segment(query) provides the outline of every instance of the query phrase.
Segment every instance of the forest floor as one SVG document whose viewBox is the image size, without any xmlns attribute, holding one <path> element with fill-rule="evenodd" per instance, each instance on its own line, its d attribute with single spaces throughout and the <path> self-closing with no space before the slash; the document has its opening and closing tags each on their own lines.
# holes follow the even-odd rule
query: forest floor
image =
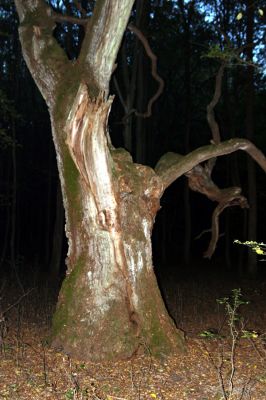
<svg viewBox="0 0 266 400">
<path fill-rule="evenodd" d="M 17 400 L 38 399 L 146 400 L 152 399 L 163 400 L 217 400 L 221 399 L 240 400 L 266 400 L 266 341 L 266 282 L 237 282 L 220 279 L 213 279 L 209 276 L 194 279 L 182 278 L 177 282 L 168 276 L 167 282 L 162 283 L 169 310 L 176 322 L 186 333 L 187 354 L 175 354 L 162 360 L 154 359 L 148 352 L 129 361 L 96 364 L 74 360 L 64 354 L 55 352 L 47 344 L 52 314 L 56 303 L 57 292 L 43 286 L 34 289 L 21 299 L 11 288 L 4 288 L 2 295 L 2 306 L 6 319 L 0 319 L 0 399 L 12 399 Z M 230 295 L 232 289 L 240 288 L 244 298 L 251 302 L 238 308 L 244 322 L 238 329 L 248 331 L 245 338 L 239 338 L 236 342 L 236 349 L 232 352 L 232 338 L 228 324 L 230 318 L 226 312 L 224 305 L 217 303 L 217 299 Z M 230 398 L 230 380 L 233 385 L 233 394 Z M 229 385 L 229 392 L 225 393 Z"/>
</svg>

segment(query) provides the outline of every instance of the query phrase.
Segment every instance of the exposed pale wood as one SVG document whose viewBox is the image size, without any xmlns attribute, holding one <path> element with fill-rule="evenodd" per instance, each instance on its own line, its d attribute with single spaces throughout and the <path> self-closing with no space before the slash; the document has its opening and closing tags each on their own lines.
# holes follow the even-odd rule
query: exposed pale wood
<svg viewBox="0 0 266 400">
<path fill-rule="evenodd" d="M 92 78 L 96 83 L 100 91 L 107 96 L 109 91 L 109 84 L 112 73 L 119 48 L 130 14 L 134 1 L 135 0 L 105 0 L 96 2 L 92 19 L 90 25 L 87 29 L 87 34 L 84 40 L 81 53 L 81 58 L 84 59 L 92 75 Z"/>
</svg>

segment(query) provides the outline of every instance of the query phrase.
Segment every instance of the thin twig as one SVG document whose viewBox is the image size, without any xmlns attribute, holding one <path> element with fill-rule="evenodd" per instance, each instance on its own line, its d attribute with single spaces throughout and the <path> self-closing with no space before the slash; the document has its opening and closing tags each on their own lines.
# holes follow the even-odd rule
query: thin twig
<svg viewBox="0 0 266 400">
<path fill-rule="evenodd" d="M 42 350 L 43 354 L 42 355 L 43 367 L 43 371 L 44 383 L 46 387 L 48 383 L 48 375 L 47 370 L 46 357 L 45 346 L 43 342 L 42 343 Z"/>
<path fill-rule="evenodd" d="M 36 288 L 32 288 L 29 290 L 21 296 L 20 297 L 16 302 L 11 305 L 5 310 L 4 309 L 3 314 L 5 314 L 11 309 L 15 306 L 19 304 L 22 299 L 35 289 Z"/>
</svg>

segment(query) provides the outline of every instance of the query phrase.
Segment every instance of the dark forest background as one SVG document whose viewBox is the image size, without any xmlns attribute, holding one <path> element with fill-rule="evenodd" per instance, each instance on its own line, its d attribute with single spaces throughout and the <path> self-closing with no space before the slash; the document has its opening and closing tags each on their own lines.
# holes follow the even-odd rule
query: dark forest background
<svg viewBox="0 0 266 400">
<path fill-rule="evenodd" d="M 185 154 L 211 141 L 211 134 L 206 117 L 206 107 L 213 97 L 216 75 L 222 62 L 229 53 L 238 57 L 229 57 L 223 81 L 221 99 L 215 111 L 223 140 L 235 137 L 245 137 L 251 140 L 266 154 L 266 130 L 265 1 L 241 1 L 219 0 L 210 1 L 160 0 L 137 0 L 131 20 L 144 34 L 158 59 L 158 72 L 165 82 L 164 91 L 153 106 L 151 118 L 136 117 L 133 108 L 144 113 L 150 99 L 157 90 L 157 83 L 151 75 L 151 63 L 142 44 L 131 31 L 126 31 L 109 91 L 116 96 L 110 117 L 110 133 L 114 146 L 128 148 L 136 162 L 154 166 L 161 155 L 169 151 Z M 47 108 L 23 61 L 18 35 L 18 21 L 13 1 L 0 0 L 0 66 L 1 70 L 0 95 L 0 271 L 13 273 L 19 280 L 44 274 L 56 279 L 64 274 L 67 245 L 64 233 L 64 215 L 54 148 Z M 266 178 L 265 173 L 249 161 L 246 154 L 238 153 L 218 159 L 212 177 L 220 187 L 241 186 L 251 205 L 249 210 L 232 207 L 225 210 L 220 219 L 221 235 L 216 252 L 211 261 L 203 258 L 210 236 L 211 217 L 215 204 L 200 194 L 189 191 L 185 177 L 178 179 L 167 191 L 162 199 L 153 234 L 154 263 L 161 274 L 172 268 L 177 272 L 192 273 L 195 268 L 210 267 L 214 270 L 241 276 L 262 274 L 266 270 L 266 266 L 244 247 L 233 244 L 234 239 L 266 241 Z M 55 35 L 71 59 L 75 60 L 78 56 L 83 36 L 82 27 L 65 22 L 56 26 Z M 94 1 L 49 0 L 55 10 L 74 16 L 90 15 Z M 82 13 L 78 5 L 83 7 Z"/>
</svg>

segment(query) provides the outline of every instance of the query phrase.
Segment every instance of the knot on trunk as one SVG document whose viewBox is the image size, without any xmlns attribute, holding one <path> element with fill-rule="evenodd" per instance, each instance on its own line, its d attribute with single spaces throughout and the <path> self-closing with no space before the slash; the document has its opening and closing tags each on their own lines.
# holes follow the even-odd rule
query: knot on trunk
<svg viewBox="0 0 266 400">
<path fill-rule="evenodd" d="M 108 231 L 113 230 L 117 231 L 119 229 L 119 225 L 116 213 L 116 210 L 106 209 L 99 212 L 97 217 L 98 223 L 103 230 L 107 230 Z"/>
</svg>

